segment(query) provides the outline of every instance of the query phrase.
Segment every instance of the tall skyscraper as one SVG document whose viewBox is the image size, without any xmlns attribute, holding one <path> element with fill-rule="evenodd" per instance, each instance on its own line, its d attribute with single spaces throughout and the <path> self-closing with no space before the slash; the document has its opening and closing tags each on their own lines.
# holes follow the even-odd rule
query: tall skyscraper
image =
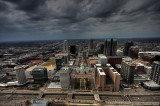
<svg viewBox="0 0 160 106">
<path fill-rule="evenodd" d="M 63 51 L 64 53 L 68 53 L 68 41 L 66 40 L 64 40 L 63 45 Z"/>
<path fill-rule="evenodd" d="M 115 56 L 116 55 L 117 45 L 117 39 L 109 38 L 105 40 L 104 45 L 104 55 L 109 56 Z"/>
<path fill-rule="evenodd" d="M 19 84 L 25 84 L 27 82 L 25 73 L 24 68 L 23 66 L 17 66 L 13 69 L 15 69 L 17 79 Z"/>
<path fill-rule="evenodd" d="M 160 62 L 158 61 L 154 61 L 152 65 L 152 69 L 151 73 L 150 78 L 151 79 L 157 83 L 158 84 L 160 84 Z"/>
<path fill-rule="evenodd" d="M 64 61 L 64 56 L 56 56 L 56 67 L 57 71 L 60 70 L 63 65 Z"/>
<path fill-rule="evenodd" d="M 134 43 L 132 42 L 126 42 L 125 45 L 123 53 L 125 56 L 128 56 L 130 47 L 134 45 Z"/>
<path fill-rule="evenodd" d="M 123 60 L 121 64 L 121 69 L 120 74 L 121 72 L 121 76 L 125 82 L 126 81 L 128 84 L 132 84 L 134 81 L 135 65 L 135 63 L 134 65 L 131 61 L 127 60 Z"/>
<path fill-rule="evenodd" d="M 132 58 L 133 59 L 138 59 L 138 56 L 139 50 L 138 46 L 131 46 L 129 49 L 128 56 Z"/>
<path fill-rule="evenodd" d="M 104 48 L 104 44 L 97 44 L 96 49 L 97 54 L 103 54 Z"/>
<path fill-rule="evenodd" d="M 89 47 L 88 47 L 90 51 L 91 48 L 92 50 L 94 46 L 93 43 L 93 39 L 90 39 L 89 42 Z"/>
<path fill-rule="evenodd" d="M 72 54 L 76 54 L 76 47 L 77 46 L 73 45 L 71 46 L 70 47 L 70 53 Z"/>
<path fill-rule="evenodd" d="M 60 72 L 60 80 L 62 89 L 68 89 L 70 84 L 70 68 L 68 67 L 63 67 L 61 68 L 59 74 Z"/>
</svg>

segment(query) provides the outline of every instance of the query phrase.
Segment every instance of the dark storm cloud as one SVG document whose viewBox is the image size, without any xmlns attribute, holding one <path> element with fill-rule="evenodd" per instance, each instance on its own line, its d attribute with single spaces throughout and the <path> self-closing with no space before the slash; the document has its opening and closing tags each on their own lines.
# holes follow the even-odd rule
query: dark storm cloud
<svg viewBox="0 0 160 106">
<path fill-rule="evenodd" d="M 125 37 L 129 36 L 130 37 L 139 33 L 143 36 L 152 36 L 146 34 L 154 32 L 155 36 L 160 33 L 158 29 L 160 26 L 160 1 L 158 0 L 4 0 L 0 2 L 0 36 L 1 32 L 5 33 L 5 30 L 9 37 L 10 33 L 6 30 L 14 31 L 15 33 L 20 31 L 26 33 L 31 33 L 27 35 L 32 35 L 32 32 L 42 33 L 46 36 L 52 38 L 57 34 L 62 36 L 62 37 L 66 36 L 70 38 L 75 37 L 75 38 L 80 36 L 88 38 L 88 35 L 92 35 L 96 37 L 107 37 L 104 35 L 116 35 L 116 32 L 119 36 L 117 37 Z M 53 35 L 52 37 L 49 35 Z M 35 37 L 36 39 L 36 34 Z"/>
<path fill-rule="evenodd" d="M 17 4 L 18 7 L 16 8 L 21 9 L 27 11 L 33 11 L 38 8 L 38 6 L 42 5 L 43 3 L 44 5 L 45 0 L 5 0 L 16 4 Z"/>
</svg>

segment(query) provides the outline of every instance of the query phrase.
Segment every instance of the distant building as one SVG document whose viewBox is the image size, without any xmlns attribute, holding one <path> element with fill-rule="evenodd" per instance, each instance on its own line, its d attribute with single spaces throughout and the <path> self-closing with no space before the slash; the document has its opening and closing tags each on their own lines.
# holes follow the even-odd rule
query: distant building
<svg viewBox="0 0 160 106">
<path fill-rule="evenodd" d="M 44 67 L 37 67 L 33 69 L 32 72 L 33 78 L 35 83 L 43 83 L 47 81 L 48 80 L 48 76 L 47 69 Z"/>
<path fill-rule="evenodd" d="M 139 50 L 138 46 L 131 46 L 129 49 L 129 51 L 128 56 L 132 58 L 133 59 L 138 59 L 138 56 Z"/>
<path fill-rule="evenodd" d="M 89 50 L 92 49 L 94 49 L 93 39 L 90 39 L 89 42 L 89 47 L 88 45 Z"/>
<path fill-rule="evenodd" d="M 83 59 L 87 59 L 87 57 L 86 50 L 83 50 Z"/>
<path fill-rule="evenodd" d="M 135 63 L 134 65 L 131 61 L 125 60 L 123 60 L 121 64 L 121 69 L 120 74 L 121 72 L 121 76 L 125 82 L 126 81 L 128 84 L 132 84 L 134 81 L 135 67 Z"/>
<path fill-rule="evenodd" d="M 122 57 L 123 55 L 123 51 L 118 49 L 116 52 L 116 55 Z"/>
<path fill-rule="evenodd" d="M 97 54 L 103 54 L 104 48 L 104 44 L 97 44 L 96 49 L 97 49 L 96 53 L 97 51 Z"/>
<path fill-rule="evenodd" d="M 61 69 L 61 68 L 64 64 L 68 64 L 70 59 L 70 57 L 68 53 L 59 53 L 55 55 L 56 61 L 56 63 L 57 71 Z"/>
<path fill-rule="evenodd" d="M 140 63 L 137 63 L 136 65 L 136 69 L 135 73 L 138 74 L 144 74 L 145 73 L 144 70 L 144 65 Z"/>
<path fill-rule="evenodd" d="M 104 45 L 104 55 L 109 56 L 115 56 L 116 55 L 117 47 L 117 39 L 109 38 L 105 40 Z"/>
<path fill-rule="evenodd" d="M 60 74 L 60 80 L 62 89 L 68 89 L 70 84 L 70 68 L 68 67 L 62 67 L 59 72 Z"/>
<path fill-rule="evenodd" d="M 57 55 L 55 56 L 56 60 L 56 67 L 57 71 L 60 70 L 64 63 L 64 56 L 60 55 Z"/>
<path fill-rule="evenodd" d="M 156 60 L 155 57 L 160 56 L 160 52 L 156 51 L 147 51 L 145 52 L 139 52 L 139 57 L 140 57 L 145 61 L 152 62 L 150 61 L 154 62 L 152 61 L 160 61 L 158 60 L 160 59 Z"/>
<path fill-rule="evenodd" d="M 105 66 L 107 63 L 107 57 L 105 55 L 101 54 L 99 54 L 98 57 L 98 63 L 101 64 L 103 65 L 101 66 Z"/>
<path fill-rule="evenodd" d="M 88 52 L 88 57 L 93 57 L 91 56 L 95 55 L 95 50 L 94 49 L 90 49 Z"/>
<path fill-rule="evenodd" d="M 16 76 L 19 84 L 25 84 L 27 81 L 25 73 L 24 68 L 23 66 L 17 66 L 13 69 L 16 71 Z"/>
<path fill-rule="evenodd" d="M 123 52 L 125 56 L 128 56 L 129 50 L 130 47 L 134 45 L 134 43 L 132 42 L 126 42 L 125 44 L 124 51 Z"/>
<path fill-rule="evenodd" d="M 77 46 L 73 45 L 71 46 L 70 47 L 70 53 L 72 54 L 76 54 L 76 47 Z"/>
<path fill-rule="evenodd" d="M 64 53 L 68 53 L 68 49 L 69 51 L 68 46 L 68 41 L 66 40 L 64 40 L 63 45 L 63 51 Z"/>
<path fill-rule="evenodd" d="M 150 79 L 154 81 L 158 84 L 160 84 L 160 62 L 158 61 L 154 61 L 152 65 L 152 69 L 150 77 Z"/>
</svg>

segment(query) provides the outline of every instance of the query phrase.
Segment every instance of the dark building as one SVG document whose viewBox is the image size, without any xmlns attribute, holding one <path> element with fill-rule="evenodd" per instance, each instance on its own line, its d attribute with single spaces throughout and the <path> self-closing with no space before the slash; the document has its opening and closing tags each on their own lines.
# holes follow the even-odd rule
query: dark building
<svg viewBox="0 0 160 106">
<path fill-rule="evenodd" d="M 98 44 L 96 48 L 97 48 L 97 54 L 103 54 L 104 48 L 104 44 Z"/>
<path fill-rule="evenodd" d="M 136 65 L 131 62 L 132 61 L 125 60 L 123 60 L 121 64 L 121 72 L 120 70 L 121 76 L 126 83 L 131 84 L 134 82 L 135 66 Z"/>
<path fill-rule="evenodd" d="M 62 56 L 56 56 L 56 67 L 57 71 L 60 70 L 63 65 L 64 61 L 64 57 Z"/>
<path fill-rule="evenodd" d="M 117 64 L 121 64 L 122 60 L 122 57 L 116 56 L 108 56 L 108 63 L 109 63 L 115 68 L 116 63 Z"/>
<path fill-rule="evenodd" d="M 104 45 L 104 55 L 109 56 L 116 56 L 117 44 L 117 39 L 109 38 L 105 40 Z"/>
<path fill-rule="evenodd" d="M 43 83 L 47 81 L 48 79 L 47 69 L 44 67 L 37 67 L 33 69 L 32 72 L 33 78 L 35 83 Z"/>
<path fill-rule="evenodd" d="M 128 56 L 132 58 L 133 59 L 138 59 L 139 48 L 136 46 L 131 46 L 129 49 L 129 51 Z"/>
<path fill-rule="evenodd" d="M 89 42 L 89 47 L 88 45 L 89 51 L 91 48 L 92 50 L 94 46 L 93 42 L 93 39 L 90 39 Z"/>
<path fill-rule="evenodd" d="M 134 43 L 132 42 L 126 42 L 125 44 L 124 51 L 123 52 L 125 56 L 128 56 L 129 50 L 130 47 L 134 45 Z"/>
<path fill-rule="evenodd" d="M 152 69 L 151 73 L 150 78 L 151 79 L 157 83 L 158 84 L 160 84 L 160 62 L 158 61 L 154 61 L 152 64 Z"/>
<path fill-rule="evenodd" d="M 76 54 L 76 47 L 77 46 L 73 45 L 71 46 L 70 47 L 70 53 L 72 54 Z"/>
</svg>

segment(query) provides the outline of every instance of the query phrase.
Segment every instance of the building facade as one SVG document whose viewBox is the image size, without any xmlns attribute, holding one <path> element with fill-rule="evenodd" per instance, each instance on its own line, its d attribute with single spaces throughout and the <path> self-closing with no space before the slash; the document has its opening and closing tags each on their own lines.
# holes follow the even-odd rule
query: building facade
<svg viewBox="0 0 160 106">
<path fill-rule="evenodd" d="M 128 56 L 132 58 L 133 59 L 138 59 L 139 48 L 136 46 L 131 46 L 129 49 L 129 51 Z"/>
<path fill-rule="evenodd" d="M 68 67 L 62 67 L 59 72 L 60 73 L 60 77 L 61 87 L 63 89 L 68 89 L 70 84 L 70 68 Z"/>
<path fill-rule="evenodd" d="M 68 52 L 69 48 L 68 50 L 69 45 L 68 47 L 68 41 L 66 40 L 64 40 L 63 45 L 63 51 L 64 53 L 68 53 Z"/>
<path fill-rule="evenodd" d="M 102 65 L 103 66 L 105 66 L 107 63 L 107 57 L 105 55 L 101 54 L 99 54 L 98 57 L 98 63 Z"/>
<path fill-rule="evenodd" d="M 91 39 L 90 38 L 89 43 L 88 49 L 91 50 L 89 49 L 94 49 L 93 39 Z"/>
<path fill-rule="evenodd" d="M 133 65 L 131 61 L 123 60 L 121 64 L 121 69 L 120 74 L 121 72 L 121 78 L 122 76 L 123 80 L 129 84 L 132 84 L 134 81 L 135 68 L 136 68 L 134 63 Z"/>
<path fill-rule="evenodd" d="M 123 52 L 125 56 L 128 56 L 129 51 L 130 47 L 134 45 L 134 43 L 132 42 L 126 42 L 125 44 L 124 51 Z"/>
<path fill-rule="evenodd" d="M 48 80 L 48 76 L 47 69 L 44 67 L 37 67 L 33 69 L 32 72 L 33 78 L 35 83 L 43 83 L 47 81 Z"/>
<path fill-rule="evenodd" d="M 16 76 L 19 84 L 25 84 L 27 81 L 25 73 L 24 68 L 23 66 L 18 66 L 14 68 L 15 72 L 16 72 Z"/>
<path fill-rule="evenodd" d="M 104 45 L 104 55 L 109 56 L 115 56 L 116 55 L 117 47 L 117 39 L 109 38 L 105 40 Z"/>
<path fill-rule="evenodd" d="M 160 62 L 158 61 L 154 61 L 152 65 L 152 69 L 150 77 L 150 79 L 154 81 L 158 84 L 160 84 Z"/>
<path fill-rule="evenodd" d="M 95 70 L 94 74 L 96 75 L 94 75 L 95 81 L 94 79 L 95 83 L 95 86 L 97 90 L 102 91 L 119 91 L 120 83 L 120 75 L 117 71 L 117 70 L 114 69 L 110 64 L 106 64 L 106 66 L 102 66 L 101 64 L 97 64 L 93 67 L 95 68 L 94 72 Z"/>
</svg>

